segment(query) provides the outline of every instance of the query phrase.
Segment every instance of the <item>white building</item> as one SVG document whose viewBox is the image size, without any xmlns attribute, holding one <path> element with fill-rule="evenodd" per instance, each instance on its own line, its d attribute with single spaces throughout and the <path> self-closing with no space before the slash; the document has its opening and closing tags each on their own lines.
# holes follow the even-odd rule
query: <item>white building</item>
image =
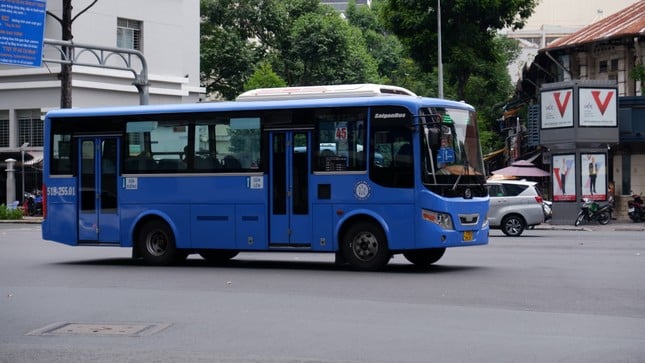
<svg viewBox="0 0 645 363">
<path fill-rule="evenodd" d="M 206 90 L 200 86 L 200 13 L 199 2 L 194 0 L 110 0 L 98 2 L 74 21 L 72 29 L 74 43 L 100 47 L 137 49 L 144 54 L 147 65 L 150 104 L 198 102 Z M 46 112 L 60 107 L 60 65 L 55 63 L 44 63 L 40 68 L 0 65 L 0 171 L 0 196 L 4 196 L 5 184 L 4 160 L 10 157 L 17 159 L 20 171 L 21 146 L 28 142 L 27 157 L 32 164 L 42 155 L 43 137 L 43 117 Z M 141 102 L 137 88 L 133 85 L 134 73 L 130 71 L 84 66 L 73 66 L 72 79 L 72 107 L 112 106 L 117 105 L 136 105 Z M 45 20 L 45 39 L 62 40 L 62 30 L 58 21 L 48 15 Z M 62 18 L 62 0 L 47 0 L 47 11 Z M 56 59 L 61 57 L 54 48 L 45 46 L 42 59 Z M 85 51 L 79 60 L 96 65 L 100 63 L 96 55 Z M 73 16 L 77 15 L 90 1 L 73 0 Z M 114 55 L 105 63 L 121 67 L 126 64 Z M 143 69 L 136 56 L 131 65 L 138 73 Z M 27 184 L 25 190 L 37 187 Z M 76 49 L 77 56 L 82 50 Z"/>
</svg>

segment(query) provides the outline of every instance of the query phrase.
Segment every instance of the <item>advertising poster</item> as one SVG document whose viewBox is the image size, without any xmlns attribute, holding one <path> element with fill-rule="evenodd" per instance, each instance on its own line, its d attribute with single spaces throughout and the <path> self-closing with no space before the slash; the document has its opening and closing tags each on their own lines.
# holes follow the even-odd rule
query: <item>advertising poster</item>
<svg viewBox="0 0 645 363">
<path fill-rule="evenodd" d="M 552 181 L 553 179 L 553 201 L 576 201 L 575 180 L 575 154 L 566 154 L 564 155 L 554 155 L 552 160 L 553 170 Z"/>
<path fill-rule="evenodd" d="M 545 91 L 541 93 L 541 127 L 544 129 L 550 128 L 573 127 L 573 89 L 561 89 L 563 90 Z"/>
<path fill-rule="evenodd" d="M 607 199 L 606 170 L 606 155 L 602 153 L 598 153 L 594 154 L 581 154 L 581 180 L 582 184 L 581 189 L 581 194 L 583 198 L 587 198 L 598 201 L 603 201 Z"/>
<path fill-rule="evenodd" d="M 617 98 L 616 89 L 610 88 L 579 88 L 579 126 L 602 127 L 617 127 Z"/>
<path fill-rule="evenodd" d="M 44 35 L 46 8 L 46 0 L 21 1 L 13 0 L 0 0 L 0 64 L 4 64 L 25 66 L 40 67 L 42 60 L 42 51 Z"/>
</svg>

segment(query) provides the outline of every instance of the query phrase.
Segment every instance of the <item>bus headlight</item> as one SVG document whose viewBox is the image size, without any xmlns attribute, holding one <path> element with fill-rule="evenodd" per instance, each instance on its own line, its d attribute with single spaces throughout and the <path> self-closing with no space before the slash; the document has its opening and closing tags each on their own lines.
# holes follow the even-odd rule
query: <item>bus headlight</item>
<svg viewBox="0 0 645 363">
<path fill-rule="evenodd" d="M 427 221 L 432 222 L 438 225 L 442 228 L 448 230 L 452 230 L 454 229 L 453 225 L 452 220 L 449 214 L 443 213 L 422 209 L 422 219 Z"/>
</svg>

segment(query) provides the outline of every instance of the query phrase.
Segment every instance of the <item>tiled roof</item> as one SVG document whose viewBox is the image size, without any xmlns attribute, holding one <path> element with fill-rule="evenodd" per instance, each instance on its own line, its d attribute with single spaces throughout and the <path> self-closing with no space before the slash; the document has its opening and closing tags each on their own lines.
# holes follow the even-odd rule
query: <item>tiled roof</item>
<svg viewBox="0 0 645 363">
<path fill-rule="evenodd" d="M 645 0 L 641 0 L 616 13 L 583 28 L 576 32 L 558 39 L 546 46 L 546 50 L 550 50 L 558 48 L 566 48 L 597 41 L 634 36 L 645 36 Z"/>
</svg>

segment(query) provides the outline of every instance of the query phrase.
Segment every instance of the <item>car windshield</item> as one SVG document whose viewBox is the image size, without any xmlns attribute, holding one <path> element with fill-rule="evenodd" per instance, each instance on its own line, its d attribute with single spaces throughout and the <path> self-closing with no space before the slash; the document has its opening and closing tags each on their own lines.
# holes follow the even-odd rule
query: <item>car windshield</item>
<svg viewBox="0 0 645 363">
<path fill-rule="evenodd" d="M 424 150 L 424 182 L 428 184 L 451 184 L 455 183 L 468 184 L 482 184 L 485 180 L 478 134 L 474 112 L 468 110 L 452 108 L 428 108 L 423 114 L 421 122 L 424 128 L 423 138 Z"/>
</svg>

